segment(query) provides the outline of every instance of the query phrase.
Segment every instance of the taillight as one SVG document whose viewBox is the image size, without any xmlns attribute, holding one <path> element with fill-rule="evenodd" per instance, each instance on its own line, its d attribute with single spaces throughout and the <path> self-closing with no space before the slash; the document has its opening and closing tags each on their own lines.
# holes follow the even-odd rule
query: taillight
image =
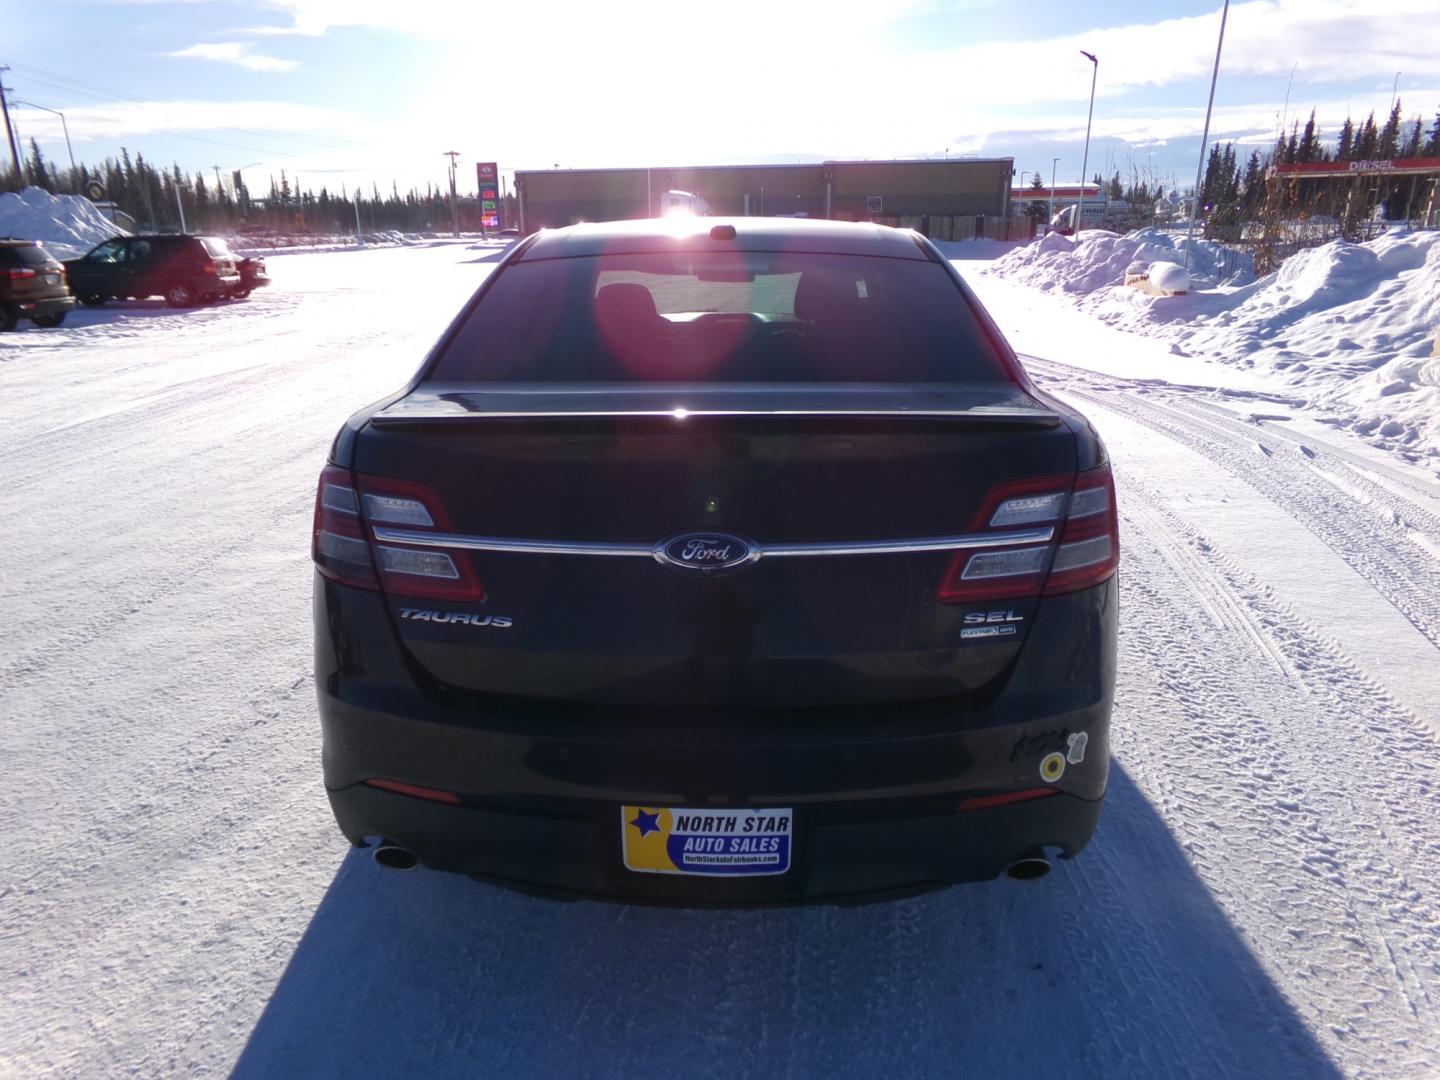
<svg viewBox="0 0 1440 1080">
<path fill-rule="evenodd" d="M 1013 481 L 997 486 L 986 498 L 971 523 L 974 533 L 1020 538 L 1009 544 L 991 544 L 958 550 L 949 565 L 936 596 L 943 603 L 962 603 L 1038 596 L 1043 587 L 1052 548 L 1053 532 L 1064 510 L 1070 476 L 1048 476 Z"/>
<path fill-rule="evenodd" d="M 312 556 L 319 572 L 335 582 L 377 591 L 379 586 L 359 515 L 359 495 L 350 470 L 328 465 L 322 472 L 317 492 L 312 539 Z"/>
<path fill-rule="evenodd" d="M 1108 465 L 1078 474 L 1070 501 L 1065 524 L 1044 591 L 1046 595 L 1064 594 L 1097 585 L 1109 579 L 1117 569 L 1119 557 L 1118 519 L 1112 473 Z"/>
<path fill-rule="evenodd" d="M 373 540 L 371 546 L 384 590 L 395 595 L 479 602 L 485 598 L 485 590 L 474 571 L 467 554 L 458 550 L 447 550 L 426 544 L 418 538 L 415 542 Z M 451 522 L 437 495 L 422 483 L 356 474 L 365 527 L 428 533 L 453 532 Z"/>
<path fill-rule="evenodd" d="M 433 547 L 420 541 L 375 541 L 373 528 L 445 533 L 451 531 L 450 521 L 434 492 L 420 483 L 357 474 L 329 465 L 322 471 L 316 503 L 313 556 L 320 573 L 342 583 L 401 596 L 460 600 L 478 602 L 486 596 L 465 552 Z"/>
<path fill-rule="evenodd" d="M 1073 480 L 1066 476 L 1033 478 L 1001 484 L 985 499 L 971 526 L 979 537 L 991 534 L 996 540 L 957 551 L 949 564 L 936 595 L 943 603 L 961 603 L 1062 594 L 1096 585 L 1110 578 L 1118 563 L 1118 529 L 1112 476 L 1108 466 L 1079 473 Z M 1060 531 L 1058 546 L 1045 532 Z"/>
<path fill-rule="evenodd" d="M 3 271 L 8 280 L 15 281 L 32 278 L 36 276 L 36 271 L 29 268 L 23 268 L 21 269 L 7 269 Z"/>
</svg>

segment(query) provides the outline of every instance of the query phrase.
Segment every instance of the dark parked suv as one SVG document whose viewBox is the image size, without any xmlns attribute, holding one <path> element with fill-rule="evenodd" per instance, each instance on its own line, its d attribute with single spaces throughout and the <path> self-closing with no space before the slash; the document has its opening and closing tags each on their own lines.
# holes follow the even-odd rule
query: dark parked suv
<svg viewBox="0 0 1440 1080">
<path fill-rule="evenodd" d="M 82 303 L 94 306 L 110 298 L 143 298 L 162 295 L 169 306 L 181 308 L 231 295 L 243 287 L 236 259 L 223 239 L 179 234 L 157 234 L 116 238 L 102 243 L 81 258 L 65 262 L 73 290 Z"/>
<path fill-rule="evenodd" d="M 1106 787 L 1116 646 L 1118 533 L 1107 452 L 1087 420 L 1034 386 L 966 284 L 930 242 L 910 231 L 824 221 L 695 219 L 578 226 L 531 236 L 508 253 L 401 392 L 356 414 L 341 428 L 319 482 L 313 531 L 315 656 L 328 794 L 343 834 L 393 869 L 420 864 L 544 894 L 697 905 L 866 900 L 994 876 L 1044 874 L 1050 850 L 1073 856 L 1093 835 Z"/>
<path fill-rule="evenodd" d="M 30 318 L 38 327 L 58 327 L 75 304 L 66 282 L 66 271 L 63 265 L 52 257 L 38 241 L 7 238 L 0 238 L 0 332 L 13 330 L 21 318 Z"/>
</svg>

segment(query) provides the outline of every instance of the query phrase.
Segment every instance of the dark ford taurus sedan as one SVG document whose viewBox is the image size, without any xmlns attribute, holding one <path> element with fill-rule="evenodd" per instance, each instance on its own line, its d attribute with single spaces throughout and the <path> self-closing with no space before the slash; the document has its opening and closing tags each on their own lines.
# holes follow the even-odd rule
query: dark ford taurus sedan
<svg viewBox="0 0 1440 1080">
<path fill-rule="evenodd" d="M 328 793 L 343 834 L 392 868 L 425 866 L 549 895 L 700 905 L 867 900 L 1000 875 L 1042 875 L 1050 850 L 1071 857 L 1092 837 L 1106 788 L 1116 646 L 1118 533 L 1113 485 L 1105 449 L 1083 416 L 1037 389 L 962 279 L 929 241 L 909 231 L 815 220 L 694 219 L 579 226 L 532 236 L 508 253 L 401 392 L 354 415 L 339 432 L 319 483 L 314 522 L 316 668 Z"/>
</svg>

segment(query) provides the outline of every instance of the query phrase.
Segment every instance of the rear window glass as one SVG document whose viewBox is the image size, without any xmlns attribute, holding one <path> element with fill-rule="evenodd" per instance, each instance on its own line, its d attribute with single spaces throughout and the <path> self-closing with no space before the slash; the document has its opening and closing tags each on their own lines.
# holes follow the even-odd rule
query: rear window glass
<svg viewBox="0 0 1440 1080">
<path fill-rule="evenodd" d="M 17 266 L 44 266 L 50 262 L 50 257 L 42 247 L 32 245 L 0 247 L 0 265 Z"/>
<path fill-rule="evenodd" d="M 206 237 L 201 239 L 204 246 L 208 253 L 213 256 L 229 256 L 231 253 L 225 240 L 217 238 Z"/>
<path fill-rule="evenodd" d="M 967 302 L 943 268 L 929 261 L 782 252 L 678 252 L 521 261 L 504 268 L 439 360 L 429 378 L 447 382 L 1001 382 L 1009 378 Z"/>
</svg>

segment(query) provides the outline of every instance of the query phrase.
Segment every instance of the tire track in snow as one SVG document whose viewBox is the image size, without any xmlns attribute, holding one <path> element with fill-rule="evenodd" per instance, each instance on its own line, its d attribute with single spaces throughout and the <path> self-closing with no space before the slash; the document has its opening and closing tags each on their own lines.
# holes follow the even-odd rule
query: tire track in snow
<svg viewBox="0 0 1440 1080">
<path fill-rule="evenodd" d="M 1273 977 L 1318 1030 L 1331 1032 L 1330 1050 L 1357 1076 L 1428 1076 L 1440 1052 L 1440 942 L 1440 855 L 1434 799 L 1440 788 L 1433 738 L 1331 643 L 1124 470 L 1118 471 L 1123 522 L 1134 533 L 1125 546 L 1122 678 L 1114 751 L 1158 803 L 1198 871 L 1254 945 Z M 1215 610 L 1242 612 L 1247 629 L 1216 624 Z M 1282 683 L 1274 675 L 1277 656 L 1288 673 Z M 1143 632 L 1132 626 L 1137 606 L 1144 614 Z M 1366 973 L 1359 986 L 1353 976 L 1358 961 Z M 1137 670 L 1152 678 L 1134 683 Z"/>
<path fill-rule="evenodd" d="M 1440 544 L 1440 516 L 1414 499 L 1402 495 L 1385 484 L 1377 482 L 1363 464 L 1356 464 L 1315 440 L 1307 440 L 1281 432 L 1274 424 L 1265 424 L 1258 431 L 1275 439 L 1273 447 L 1260 439 L 1255 428 L 1226 411 L 1208 403 L 1173 398 L 1166 402 L 1169 407 L 1215 426 L 1239 438 L 1257 441 L 1273 450 L 1289 449 L 1300 454 L 1318 476 L 1333 484 L 1345 494 L 1363 503 L 1367 501 L 1394 525 L 1424 533 L 1431 542 Z"/>
<path fill-rule="evenodd" d="M 1387 465 L 1321 439 L 1312 438 L 1286 429 L 1285 421 L 1265 416 L 1258 416 L 1252 422 L 1259 428 L 1279 440 L 1298 447 L 1303 446 L 1315 452 L 1316 457 L 1333 459 L 1336 463 L 1345 465 L 1360 474 L 1382 477 L 1392 494 L 1401 497 L 1398 489 L 1405 489 L 1410 499 L 1417 498 L 1435 505 L 1440 502 L 1433 487 L 1427 487 L 1424 480 L 1391 465 Z M 1212 401 L 1199 397 L 1188 401 L 1191 407 L 1208 411 L 1231 420 L 1237 419 L 1234 413 Z M 1223 398 L 1234 392 L 1218 391 Z"/>
<path fill-rule="evenodd" d="M 1107 409 L 1157 431 L 1227 469 L 1300 522 L 1325 543 L 1440 651 L 1440 563 L 1407 538 L 1396 523 L 1386 522 L 1371 512 L 1356 513 L 1357 500 L 1332 484 L 1317 485 L 1314 472 L 1298 462 L 1274 455 L 1253 437 L 1233 434 L 1162 403 L 1127 392 L 1124 382 L 1031 357 L 1025 357 L 1027 366 L 1048 369 L 1063 392 Z"/>
<path fill-rule="evenodd" d="M 0 451 L 9 468 L 0 468 L 0 483 L 10 493 L 12 512 L 23 513 L 26 498 L 82 527 L 53 529 L 46 556 L 90 584 L 85 590 L 87 619 L 26 620 L 22 614 L 12 623 L 25 646 L 11 651 L 0 671 L 0 694 L 36 680 L 58 659 L 100 637 L 119 633 L 139 614 L 252 548 L 254 536 L 309 507 L 324 450 L 319 438 L 303 479 L 290 486 L 286 500 L 261 502 L 247 514 L 245 529 L 227 529 L 203 507 L 209 477 L 294 471 L 295 428 L 314 427 L 314 414 L 303 409 L 306 401 L 327 401 L 342 380 L 332 374 L 353 362 L 349 347 L 363 342 L 367 349 L 391 349 L 418 362 L 423 332 L 407 325 L 327 340 L 298 373 L 286 360 L 184 381 L 183 392 L 158 394 L 136 407 L 112 413 L 85 424 L 34 435 Z M 124 536 L 131 524 L 131 508 L 123 508 L 114 521 L 72 508 L 47 506 L 57 485 L 77 494 L 132 450 L 171 427 L 186 431 L 219 430 L 245 416 L 264 417 L 254 437 L 218 437 L 203 450 L 203 462 L 190 459 L 194 446 L 179 445 L 168 460 L 147 453 L 147 471 L 126 471 L 112 483 L 130 485 L 133 500 L 150 504 L 153 513 L 192 520 L 191 534 L 130 547 L 121 561 L 95 551 L 113 536 Z M 399 375 L 376 380 L 369 401 L 402 380 Z M 327 442 L 346 410 L 340 408 L 321 438 Z M 276 395 L 291 399 L 284 415 L 275 413 Z M 179 507 L 188 488 L 196 493 L 194 501 Z M 302 536 L 294 550 L 298 558 L 307 550 Z"/>
</svg>

